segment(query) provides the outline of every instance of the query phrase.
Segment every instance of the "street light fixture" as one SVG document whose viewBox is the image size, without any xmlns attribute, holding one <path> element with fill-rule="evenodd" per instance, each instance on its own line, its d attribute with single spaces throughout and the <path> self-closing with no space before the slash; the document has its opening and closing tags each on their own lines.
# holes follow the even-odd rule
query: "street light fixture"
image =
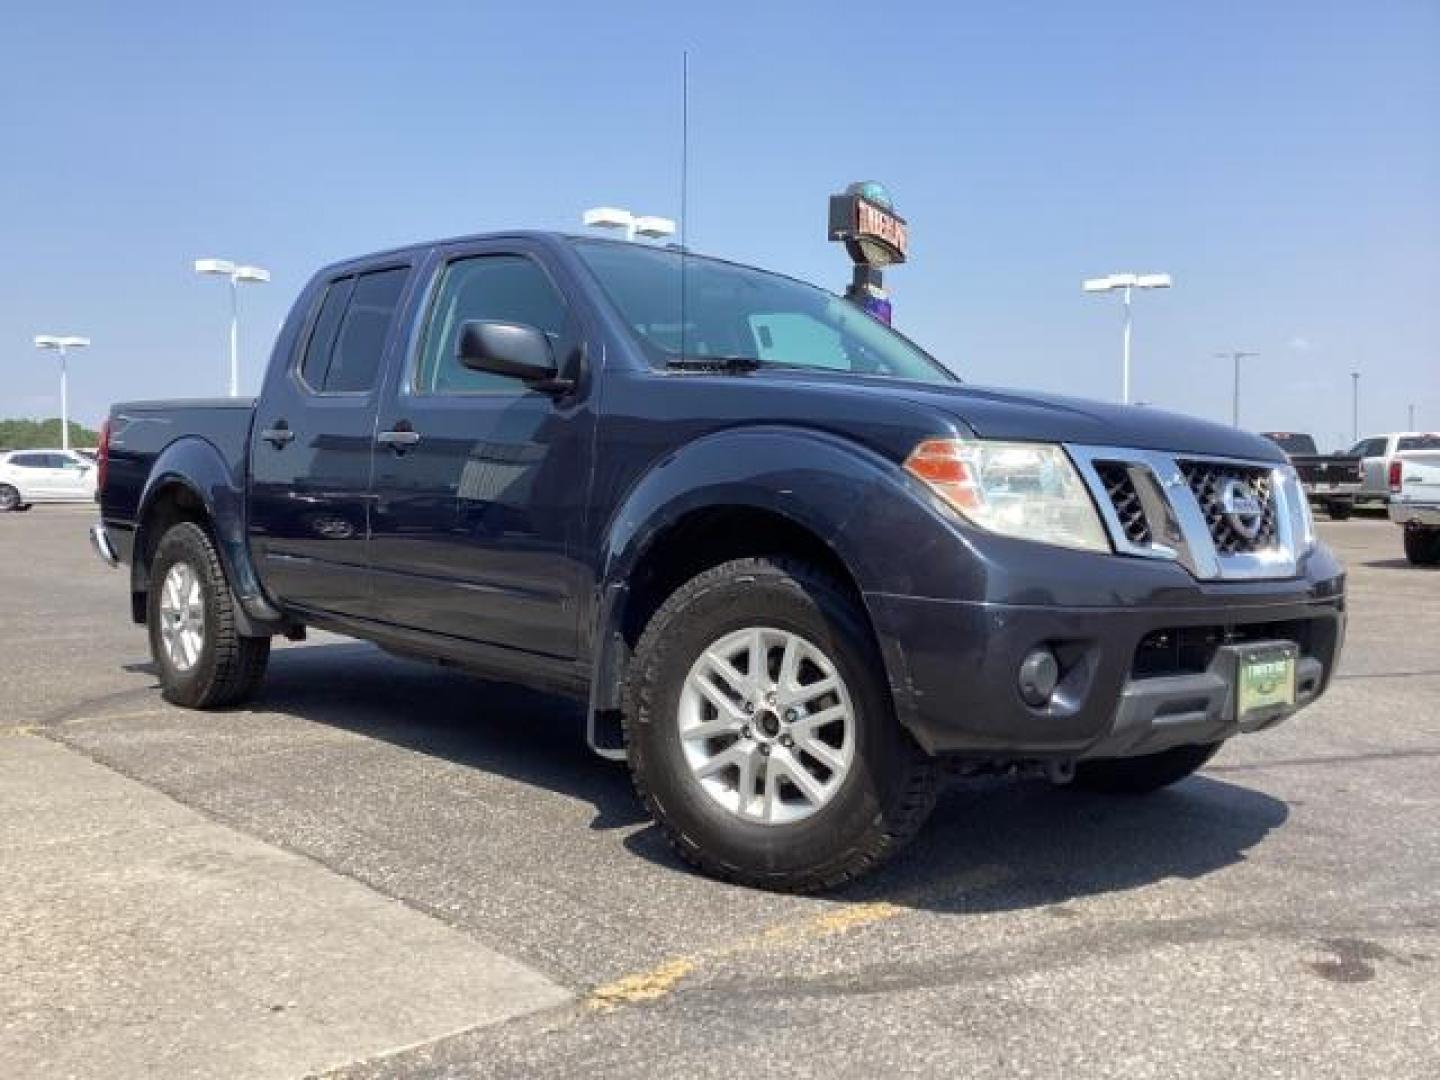
<svg viewBox="0 0 1440 1080">
<path fill-rule="evenodd" d="M 1258 352 L 1232 350 L 1216 353 L 1216 358 L 1232 360 L 1234 365 L 1232 411 L 1232 426 L 1239 428 L 1240 370 L 1240 360 L 1259 356 Z"/>
<path fill-rule="evenodd" d="M 79 336 L 35 335 L 34 346 L 43 350 L 55 351 L 59 355 L 61 374 L 61 399 L 62 449 L 70 451 L 68 403 L 68 386 L 67 355 L 68 349 L 88 347 L 91 343 L 89 338 Z"/>
<path fill-rule="evenodd" d="M 677 223 L 665 217 L 635 215 L 629 210 L 613 207 L 597 207 L 585 211 L 582 216 L 582 223 L 587 227 L 625 230 L 625 240 L 633 241 L 638 236 L 654 239 L 675 235 Z"/>
<path fill-rule="evenodd" d="M 238 284 L 243 283 L 267 283 L 271 278 L 269 271 L 258 266 L 237 264 L 229 260 L 213 258 L 195 260 L 194 267 L 196 274 L 228 277 L 230 285 L 231 308 L 230 343 L 230 372 L 229 397 L 239 396 L 238 380 Z"/>
<path fill-rule="evenodd" d="M 1130 399 L 1131 341 L 1132 318 L 1131 313 L 1131 296 L 1134 289 L 1170 288 L 1172 284 L 1171 276 L 1166 273 L 1139 274 L 1131 273 L 1119 273 L 1097 278 L 1087 279 L 1081 285 L 1086 293 L 1097 293 L 1123 289 L 1124 317 L 1122 371 L 1122 401 L 1128 404 Z"/>
</svg>

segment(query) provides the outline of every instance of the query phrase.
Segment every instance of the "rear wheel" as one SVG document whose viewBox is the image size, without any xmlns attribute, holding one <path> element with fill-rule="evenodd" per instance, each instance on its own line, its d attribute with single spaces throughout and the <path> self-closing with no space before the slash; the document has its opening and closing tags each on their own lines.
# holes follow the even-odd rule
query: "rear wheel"
<svg viewBox="0 0 1440 1080">
<path fill-rule="evenodd" d="M 239 703 L 252 695 L 263 678 L 270 650 L 270 638 L 241 636 L 237 628 L 233 597 L 215 548 L 208 534 L 197 523 L 185 522 L 174 526 L 162 537 L 151 566 L 147 619 L 152 656 L 160 675 L 163 696 L 172 703 L 193 708 L 207 708 Z"/>
<path fill-rule="evenodd" d="M 1351 517 L 1355 506 L 1350 500 L 1332 500 L 1326 504 L 1327 515 L 1333 520 L 1342 521 Z"/>
<path fill-rule="evenodd" d="M 1414 565 L 1440 565 L 1440 528 L 1424 528 L 1411 526 L 1404 529 L 1404 548 L 1407 559 Z"/>
<path fill-rule="evenodd" d="M 18 510 L 21 505 L 20 495 L 17 489 L 7 484 L 0 484 L 0 512 L 8 512 Z"/>
<path fill-rule="evenodd" d="M 1223 743 L 1214 744 L 1181 746 L 1157 753 L 1130 758 L 1105 759 L 1078 762 L 1071 786 L 1084 791 L 1123 794 L 1146 794 L 1178 782 L 1190 776 L 1210 760 Z"/>
<path fill-rule="evenodd" d="M 706 571 L 677 590 L 653 616 L 637 647 L 627 688 L 625 714 L 627 751 L 638 792 L 677 852 L 704 873 L 748 885 L 786 891 L 813 891 L 851 880 L 892 855 L 919 829 L 933 805 L 937 779 L 936 763 L 919 749 L 896 721 L 879 661 L 857 604 L 841 586 L 803 563 L 756 557 L 730 562 Z"/>
</svg>

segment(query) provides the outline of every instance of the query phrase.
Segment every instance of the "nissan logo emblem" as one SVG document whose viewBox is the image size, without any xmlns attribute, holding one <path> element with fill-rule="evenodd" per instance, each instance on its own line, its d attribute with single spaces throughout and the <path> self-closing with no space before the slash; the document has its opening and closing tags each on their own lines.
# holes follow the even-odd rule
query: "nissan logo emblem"
<svg viewBox="0 0 1440 1080">
<path fill-rule="evenodd" d="M 1220 504 L 1225 519 L 1232 529 L 1246 540 L 1254 541 L 1259 533 L 1263 518 L 1263 507 L 1250 486 L 1239 478 L 1231 478 L 1225 482 L 1220 493 Z"/>
</svg>

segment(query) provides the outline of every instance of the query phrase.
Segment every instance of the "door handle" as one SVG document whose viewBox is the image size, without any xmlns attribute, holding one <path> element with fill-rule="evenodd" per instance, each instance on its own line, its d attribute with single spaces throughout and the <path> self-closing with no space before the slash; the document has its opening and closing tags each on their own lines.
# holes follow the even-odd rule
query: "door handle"
<svg viewBox="0 0 1440 1080">
<path fill-rule="evenodd" d="M 403 427 L 398 426 L 394 429 L 380 432 L 376 437 L 377 443 L 387 446 L 398 454 L 404 453 L 406 449 L 414 446 L 420 442 L 421 438 L 420 434 L 407 426 Z"/>
<path fill-rule="evenodd" d="M 284 420 L 279 420 L 274 427 L 263 429 L 260 433 L 261 439 L 268 442 L 277 450 L 282 449 L 294 439 L 295 435 Z"/>
</svg>

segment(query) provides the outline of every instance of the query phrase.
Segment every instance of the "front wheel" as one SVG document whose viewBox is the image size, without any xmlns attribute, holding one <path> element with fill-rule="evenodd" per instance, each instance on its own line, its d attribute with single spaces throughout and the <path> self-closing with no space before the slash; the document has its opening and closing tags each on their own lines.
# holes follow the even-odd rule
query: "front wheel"
<svg viewBox="0 0 1440 1080">
<path fill-rule="evenodd" d="M 192 708 L 209 708 L 239 703 L 252 695 L 263 678 L 270 651 L 270 638 L 241 636 L 237 628 L 233 597 L 212 540 L 200 525 L 186 521 L 171 528 L 160 540 L 150 571 L 147 620 L 151 652 L 160 676 L 163 697 L 172 703 Z"/>
<path fill-rule="evenodd" d="M 894 853 L 919 830 L 934 804 L 937 778 L 936 762 L 918 748 L 896 720 L 880 662 L 857 602 L 840 585 L 805 564 L 778 558 L 735 560 L 703 572 L 676 591 L 652 617 L 637 646 L 627 687 L 625 710 L 627 750 L 638 793 L 680 856 L 707 874 L 751 886 L 794 892 L 816 891 L 854 879 Z"/>
<path fill-rule="evenodd" d="M 1407 559 L 1414 565 L 1440 565 L 1440 528 L 1424 528 L 1411 526 L 1404 529 L 1404 549 Z"/>
<path fill-rule="evenodd" d="M 1137 757 L 1083 761 L 1077 764 L 1075 775 L 1069 786 L 1085 791 L 1116 794 L 1147 794 L 1176 783 L 1190 776 L 1210 760 L 1223 743 L 1200 745 L 1188 745 Z"/>
</svg>

